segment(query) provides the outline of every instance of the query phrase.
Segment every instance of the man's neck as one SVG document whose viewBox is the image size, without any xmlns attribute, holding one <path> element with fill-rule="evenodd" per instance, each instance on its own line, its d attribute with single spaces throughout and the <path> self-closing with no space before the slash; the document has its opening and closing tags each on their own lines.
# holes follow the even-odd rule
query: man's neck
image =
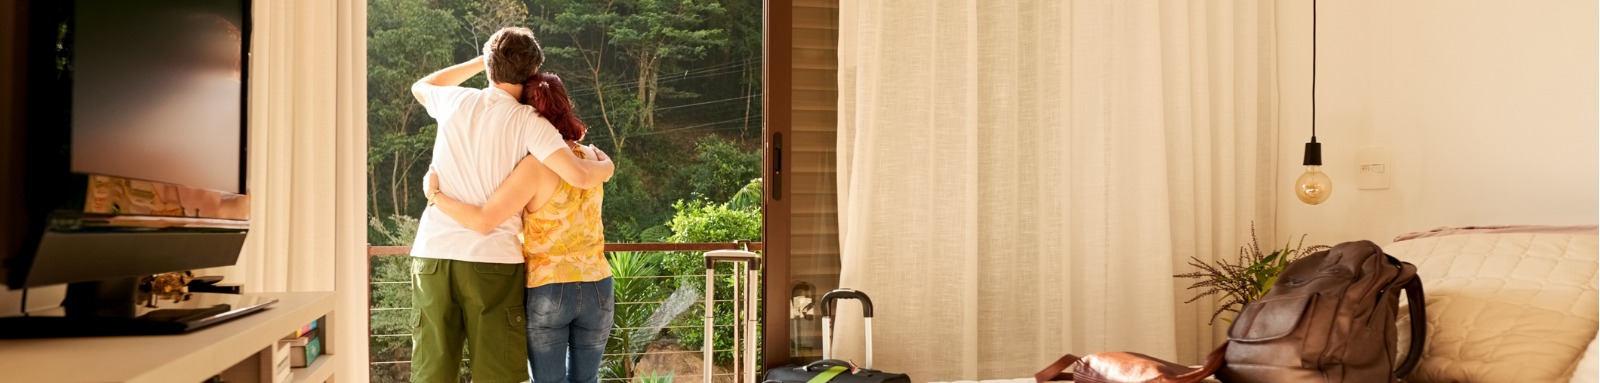
<svg viewBox="0 0 1600 383">
<path fill-rule="evenodd" d="M 506 92 L 516 98 L 520 99 L 522 92 L 523 86 L 520 84 L 498 83 L 493 83 L 492 86 L 496 88 L 500 89 Z"/>
</svg>

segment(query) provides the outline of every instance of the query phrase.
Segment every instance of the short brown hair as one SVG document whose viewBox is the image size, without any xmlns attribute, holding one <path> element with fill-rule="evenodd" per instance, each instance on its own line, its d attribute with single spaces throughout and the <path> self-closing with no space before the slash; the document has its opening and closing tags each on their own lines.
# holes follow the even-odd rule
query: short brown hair
<svg viewBox="0 0 1600 383">
<path fill-rule="evenodd" d="M 489 79 L 497 83 L 522 84 L 528 81 L 542 64 L 543 60 L 542 49 L 530 29 L 522 27 L 506 27 L 491 35 L 483 48 Z"/>
</svg>

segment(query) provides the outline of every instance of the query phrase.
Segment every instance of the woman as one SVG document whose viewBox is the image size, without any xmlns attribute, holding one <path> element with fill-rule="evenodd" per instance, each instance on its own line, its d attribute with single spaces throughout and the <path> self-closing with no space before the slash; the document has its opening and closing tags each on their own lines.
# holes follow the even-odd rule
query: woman
<svg viewBox="0 0 1600 383">
<path fill-rule="evenodd" d="M 521 208 L 523 215 L 523 255 L 527 265 L 526 316 L 529 358 L 534 382 L 596 382 L 601 359 L 613 325 L 614 298 L 610 267 L 603 253 L 604 238 L 601 217 L 603 188 L 578 189 L 566 183 L 554 172 L 531 156 L 521 161 L 504 183 L 498 187 L 484 206 L 471 205 L 439 193 L 437 175 L 430 174 L 426 195 L 445 213 L 470 229 L 492 228 Z M 523 88 L 522 102 L 532 106 L 558 129 L 574 153 L 581 158 L 603 157 L 605 153 L 576 143 L 585 136 L 586 126 L 572 114 L 572 104 L 559 77 L 548 72 L 534 75 Z"/>
</svg>

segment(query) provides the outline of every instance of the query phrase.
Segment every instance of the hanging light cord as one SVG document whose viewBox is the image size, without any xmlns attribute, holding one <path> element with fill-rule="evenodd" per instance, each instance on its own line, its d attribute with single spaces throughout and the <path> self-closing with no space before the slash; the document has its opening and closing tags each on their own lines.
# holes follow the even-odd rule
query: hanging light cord
<svg viewBox="0 0 1600 383">
<path fill-rule="evenodd" d="M 1311 88 L 1312 93 L 1311 97 L 1312 137 L 1312 142 L 1316 141 L 1316 101 L 1317 49 L 1317 1 L 1313 0 L 1313 52 L 1312 56 L 1313 60 L 1313 72 Z"/>
</svg>

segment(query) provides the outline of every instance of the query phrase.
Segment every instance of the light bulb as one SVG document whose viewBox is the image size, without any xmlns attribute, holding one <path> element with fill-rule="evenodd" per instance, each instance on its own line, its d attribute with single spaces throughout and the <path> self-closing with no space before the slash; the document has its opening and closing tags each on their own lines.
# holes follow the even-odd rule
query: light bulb
<svg viewBox="0 0 1600 383">
<path fill-rule="evenodd" d="M 1316 205 L 1325 201 L 1330 197 L 1333 190 L 1333 185 L 1330 178 L 1324 173 L 1319 170 L 1320 166 L 1314 165 L 1306 166 L 1305 172 L 1296 180 L 1295 187 L 1295 193 L 1299 200 L 1307 204 Z"/>
</svg>

